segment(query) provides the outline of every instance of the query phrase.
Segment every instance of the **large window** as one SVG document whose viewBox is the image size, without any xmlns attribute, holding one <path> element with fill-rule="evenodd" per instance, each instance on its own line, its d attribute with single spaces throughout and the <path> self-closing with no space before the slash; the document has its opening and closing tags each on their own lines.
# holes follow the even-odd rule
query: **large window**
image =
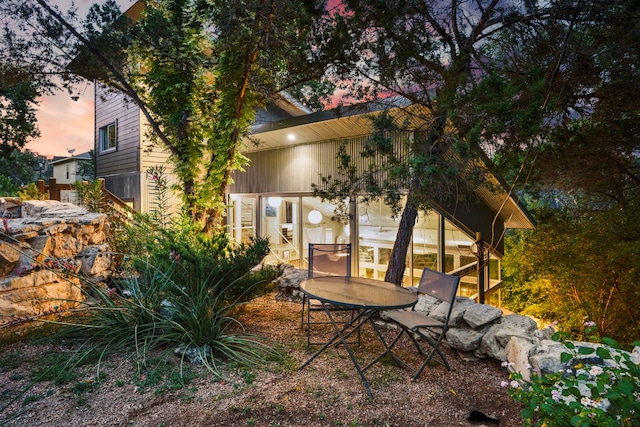
<svg viewBox="0 0 640 427">
<path fill-rule="evenodd" d="M 117 122 L 115 122 L 99 128 L 99 146 L 100 152 L 104 152 L 108 151 L 115 150 L 117 146 Z"/>
</svg>

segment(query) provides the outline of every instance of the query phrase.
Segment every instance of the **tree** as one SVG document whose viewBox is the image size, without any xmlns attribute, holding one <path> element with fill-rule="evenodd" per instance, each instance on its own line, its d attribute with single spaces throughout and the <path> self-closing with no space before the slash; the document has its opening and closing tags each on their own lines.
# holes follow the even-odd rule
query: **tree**
<svg viewBox="0 0 640 427">
<path fill-rule="evenodd" d="M 1 35 L 0 40 L 0 101 L 2 109 L 0 116 L 0 156 L 7 157 L 13 151 L 22 149 L 26 143 L 39 136 L 35 114 L 40 96 L 53 94 L 56 90 L 66 90 L 73 98 L 77 98 L 77 92 L 82 89 L 75 86 L 81 79 L 70 74 L 64 69 L 71 57 L 67 55 L 73 47 L 59 25 L 52 18 L 41 15 L 37 21 L 29 20 L 30 6 L 26 3 L 10 1 L 4 1 L 0 6 Z M 66 19 L 73 19 L 76 13 L 72 9 Z"/>
<path fill-rule="evenodd" d="M 82 64 L 75 72 L 98 77 L 109 86 L 124 93 L 141 109 L 157 142 L 169 150 L 175 171 L 182 184 L 184 207 L 193 219 L 202 223 L 204 231 L 210 231 L 221 224 L 226 192 L 233 170 L 240 170 L 247 161 L 240 152 L 258 108 L 263 108 L 271 97 L 282 88 L 322 76 L 323 66 L 309 46 L 320 46 L 312 42 L 323 9 L 310 2 L 301 3 L 287 0 L 258 0 L 240 3 L 211 1 L 167 0 L 146 3 L 141 17 L 135 24 L 119 13 L 116 4 L 111 0 L 101 6 L 93 6 L 82 31 L 43 0 L 31 0 L 14 4 L 23 20 L 39 30 L 38 22 L 52 20 L 51 31 L 46 32 L 49 42 L 71 37 L 76 41 L 71 58 L 81 51 L 90 54 L 94 61 Z M 20 43 L 12 43 L 15 49 L 20 50 Z"/>
<path fill-rule="evenodd" d="M 635 2 L 620 1 L 613 4 L 582 3 L 574 25 L 574 36 L 567 44 L 562 71 L 556 79 L 563 89 L 557 100 L 565 109 L 556 108 L 555 125 L 539 143 L 539 149 L 532 158 L 530 178 L 526 188 L 536 208 L 540 226 L 535 232 L 519 233 L 508 240 L 509 254 L 505 260 L 506 305 L 510 308 L 528 312 L 546 320 L 556 320 L 572 331 L 579 331 L 585 319 L 595 321 L 601 332 L 627 343 L 640 338 L 640 323 L 635 308 L 640 297 L 637 291 L 638 276 L 637 249 L 640 237 L 640 162 L 637 155 L 640 145 L 637 135 L 639 113 L 640 76 L 635 65 L 640 58 L 640 32 L 637 25 L 640 9 Z M 510 156 L 501 158 L 507 165 Z"/>
<path fill-rule="evenodd" d="M 76 176 L 84 180 L 88 180 L 92 181 L 96 179 L 95 172 L 95 154 L 94 150 L 90 150 L 89 153 L 90 159 L 79 160 L 77 164 Z"/>
<path fill-rule="evenodd" d="M 7 157 L 0 157 L 0 174 L 8 178 L 14 185 L 18 187 L 34 182 L 37 178 L 37 174 L 40 170 L 40 164 L 44 162 L 44 158 L 41 156 L 28 150 L 12 150 Z"/>
<path fill-rule="evenodd" d="M 12 151 L 22 149 L 28 141 L 40 135 L 36 125 L 35 108 L 37 104 L 36 98 L 38 94 L 36 84 L 29 73 L 25 70 L 6 63 L 0 62 L 0 103 L 2 107 L 2 114 L 0 114 L 0 157 L 5 158 L 9 156 Z"/>
<path fill-rule="evenodd" d="M 500 42 L 507 38 L 514 39 L 529 32 L 535 35 L 550 23 L 552 5 L 537 6 L 530 2 L 465 1 L 397 2 L 374 1 L 365 3 L 353 0 L 346 2 L 344 14 L 337 19 L 337 27 L 344 32 L 340 40 L 349 40 L 344 60 L 349 63 L 340 77 L 346 88 L 359 99 L 369 99 L 398 94 L 415 104 L 424 106 L 424 121 L 429 124 L 429 130 L 412 142 L 409 157 L 386 163 L 386 172 L 399 179 L 394 186 L 382 185 L 375 189 L 389 201 L 399 202 L 397 195 L 398 182 L 407 192 L 407 199 L 402 211 L 399 228 L 385 279 L 399 284 L 404 274 L 406 254 L 418 209 L 426 209 L 439 197 L 456 197 L 456 190 L 472 194 L 466 184 L 479 182 L 464 175 L 479 176 L 487 172 L 485 167 L 475 167 L 474 159 L 486 157 L 480 148 L 508 141 L 510 147 L 518 145 L 520 150 L 530 144 L 543 122 L 545 88 L 553 74 L 556 61 L 545 60 L 525 70 L 516 60 L 520 52 L 517 45 L 508 51 L 500 50 Z M 388 144 L 372 144 L 369 155 L 390 155 L 384 152 Z M 491 244 L 496 244 L 499 236 L 492 236 Z M 390 129 L 383 126 L 381 136 Z M 349 165 L 344 163 L 344 171 L 350 171 Z M 350 182 L 364 182 L 352 178 Z M 375 139 L 384 143 L 384 137 Z M 331 193 L 331 187 L 322 189 Z"/>
</svg>

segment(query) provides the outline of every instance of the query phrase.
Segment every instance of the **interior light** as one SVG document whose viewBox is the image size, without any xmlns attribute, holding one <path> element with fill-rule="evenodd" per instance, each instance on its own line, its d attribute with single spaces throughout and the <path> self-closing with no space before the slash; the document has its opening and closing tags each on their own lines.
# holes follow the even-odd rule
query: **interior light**
<svg viewBox="0 0 640 427">
<path fill-rule="evenodd" d="M 268 205 L 274 208 L 279 208 L 282 202 L 282 198 L 280 197 L 269 197 L 267 200 Z"/>
<path fill-rule="evenodd" d="M 321 213 L 317 210 L 311 210 L 308 215 L 308 219 L 311 224 L 318 224 L 322 221 L 323 217 Z"/>
<path fill-rule="evenodd" d="M 295 134 L 291 133 L 290 132 L 287 136 L 287 139 L 290 141 L 294 141 L 296 139 Z"/>
</svg>

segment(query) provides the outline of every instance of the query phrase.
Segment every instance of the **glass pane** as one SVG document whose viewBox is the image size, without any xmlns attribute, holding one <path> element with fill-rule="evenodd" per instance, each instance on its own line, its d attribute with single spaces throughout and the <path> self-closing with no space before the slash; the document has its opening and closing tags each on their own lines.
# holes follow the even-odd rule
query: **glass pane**
<svg viewBox="0 0 640 427">
<path fill-rule="evenodd" d="M 303 257 L 301 267 L 299 268 L 308 268 L 308 247 L 309 243 L 349 243 L 350 229 L 349 224 L 343 224 L 338 221 L 334 220 L 336 207 L 332 204 L 327 202 L 323 202 L 320 198 L 308 197 L 302 197 L 302 219 L 303 225 L 302 248 Z"/>
<path fill-rule="evenodd" d="M 300 197 L 287 197 L 272 196 L 261 198 L 262 212 L 262 236 L 268 239 L 270 243 L 271 252 L 264 262 L 285 263 L 301 268 L 300 239 Z"/>
<path fill-rule="evenodd" d="M 116 146 L 117 134 L 116 130 L 116 126 L 117 125 L 113 124 L 108 126 L 108 148 L 115 148 Z"/>
<path fill-rule="evenodd" d="M 445 272 L 449 273 L 458 272 L 466 268 L 470 269 L 471 273 L 462 276 L 459 287 L 459 294 L 463 296 L 474 297 L 477 293 L 476 257 L 472 250 L 474 246 L 475 240 L 469 236 L 448 220 L 445 220 Z"/>
<path fill-rule="evenodd" d="M 256 197 L 251 197 L 231 196 L 231 206 L 228 220 L 229 224 L 229 231 L 233 240 L 239 243 L 249 243 L 256 234 L 255 222 L 256 214 Z"/>
<path fill-rule="evenodd" d="M 419 212 L 418 218 L 413 231 L 413 249 L 412 262 L 407 264 L 411 274 L 410 282 L 413 286 L 417 285 L 421 277 L 422 271 L 425 267 L 435 270 L 439 270 L 438 263 L 438 233 L 439 213 L 432 211 Z"/>
<path fill-rule="evenodd" d="M 359 235 L 359 268 L 360 276 L 367 277 L 373 277 L 377 279 L 384 280 L 392 249 L 397 233 L 399 220 L 391 217 L 391 211 L 389 207 L 385 205 L 383 201 L 377 201 L 366 205 L 360 201 L 358 205 Z M 407 275 L 405 282 L 409 279 Z"/>
</svg>

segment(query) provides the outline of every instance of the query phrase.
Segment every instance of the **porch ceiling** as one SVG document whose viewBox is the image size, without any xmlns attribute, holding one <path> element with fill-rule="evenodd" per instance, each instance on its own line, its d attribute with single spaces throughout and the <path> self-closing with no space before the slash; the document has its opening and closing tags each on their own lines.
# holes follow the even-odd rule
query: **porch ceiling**
<svg viewBox="0 0 640 427">
<path fill-rule="evenodd" d="M 372 133 L 372 118 L 382 112 L 381 108 L 393 107 L 388 111 L 405 129 L 419 130 L 426 127 L 430 116 L 429 110 L 422 106 L 416 105 L 401 106 L 388 104 L 385 106 L 378 102 L 375 107 L 370 104 L 319 112 L 283 120 L 254 125 L 252 137 L 245 152 L 252 152 L 309 143 L 348 138 Z"/>
</svg>

